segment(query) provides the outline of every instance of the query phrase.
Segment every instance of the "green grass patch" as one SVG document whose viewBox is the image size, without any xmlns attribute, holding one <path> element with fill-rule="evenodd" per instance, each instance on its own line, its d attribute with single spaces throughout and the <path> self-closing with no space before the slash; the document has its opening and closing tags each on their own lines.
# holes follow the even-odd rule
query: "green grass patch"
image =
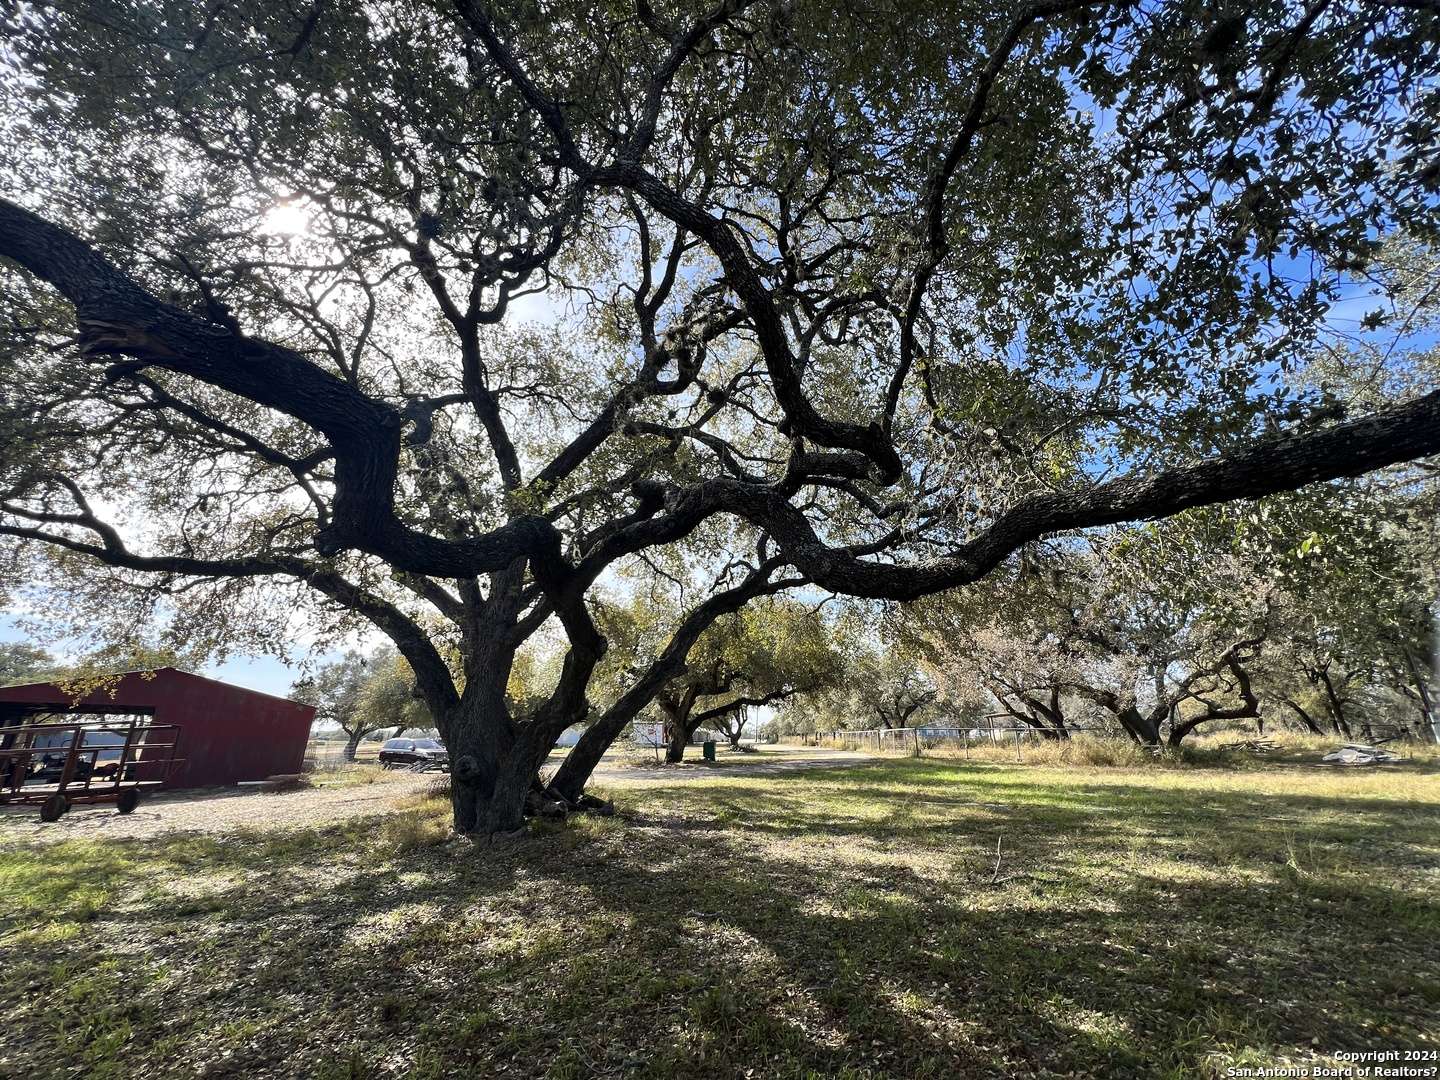
<svg viewBox="0 0 1440 1080">
<path fill-rule="evenodd" d="M 616 789 L 621 816 L 537 827 L 521 839 L 478 845 L 448 836 L 443 799 L 329 830 L 39 845 L 0 851 L 0 1015 L 7 1017 L 0 1076 L 247 1077 L 649 1076 L 686 1077 L 1221 1076 L 1227 1067 L 1303 1064 L 1340 1050 L 1440 1047 L 1440 780 L 1429 763 L 1383 773 L 1250 765 L 1242 770 L 981 763 L 924 758 L 805 773 L 715 777 Z"/>
</svg>

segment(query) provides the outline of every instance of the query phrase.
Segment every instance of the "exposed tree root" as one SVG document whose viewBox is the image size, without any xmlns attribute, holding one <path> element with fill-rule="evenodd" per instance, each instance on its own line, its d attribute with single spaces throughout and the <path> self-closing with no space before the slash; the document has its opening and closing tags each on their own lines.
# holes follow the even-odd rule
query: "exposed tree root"
<svg viewBox="0 0 1440 1080">
<path fill-rule="evenodd" d="M 614 803 L 586 793 L 573 800 L 568 798 L 553 787 L 544 785 L 537 781 L 526 796 L 524 811 L 526 817 L 562 818 L 575 813 L 592 813 L 602 816 L 613 816 L 615 812 Z"/>
</svg>

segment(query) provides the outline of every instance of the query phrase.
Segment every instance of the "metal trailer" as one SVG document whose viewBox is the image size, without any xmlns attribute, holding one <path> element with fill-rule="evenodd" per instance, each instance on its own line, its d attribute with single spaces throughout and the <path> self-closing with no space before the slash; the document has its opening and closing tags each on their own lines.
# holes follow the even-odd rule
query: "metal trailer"
<svg viewBox="0 0 1440 1080">
<path fill-rule="evenodd" d="M 56 822 L 72 805 L 114 802 L 120 814 L 133 812 L 145 792 L 160 787 L 183 760 L 175 757 L 179 741 L 178 725 L 139 723 L 112 726 L 81 723 L 44 723 L 0 728 L 0 805 L 39 805 L 41 821 Z"/>
</svg>

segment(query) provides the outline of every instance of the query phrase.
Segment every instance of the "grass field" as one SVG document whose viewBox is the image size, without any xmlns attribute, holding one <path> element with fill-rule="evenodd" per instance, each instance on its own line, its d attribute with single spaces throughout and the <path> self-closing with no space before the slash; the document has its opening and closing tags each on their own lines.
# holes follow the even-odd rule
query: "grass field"
<svg viewBox="0 0 1440 1080">
<path fill-rule="evenodd" d="M 0 850 L 0 1077 L 606 1077 L 1223 1076 L 1227 1067 L 1310 1063 L 1342 1050 L 1440 1047 L 1440 776 L 1427 761 L 1392 770 L 1107 768 L 898 759 L 852 769 L 616 788 L 622 814 L 535 828 L 526 838 L 482 846 L 447 838 L 441 802 L 330 830 Z"/>
</svg>

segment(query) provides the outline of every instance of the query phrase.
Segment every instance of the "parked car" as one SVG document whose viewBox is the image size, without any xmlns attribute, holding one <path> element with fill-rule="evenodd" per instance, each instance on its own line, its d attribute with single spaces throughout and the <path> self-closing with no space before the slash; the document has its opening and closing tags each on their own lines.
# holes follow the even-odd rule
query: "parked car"
<svg viewBox="0 0 1440 1080">
<path fill-rule="evenodd" d="M 395 738 L 386 741 L 379 752 L 378 759 L 384 768 L 404 768 L 424 764 L 448 765 L 448 752 L 441 741 L 434 739 Z"/>
</svg>

